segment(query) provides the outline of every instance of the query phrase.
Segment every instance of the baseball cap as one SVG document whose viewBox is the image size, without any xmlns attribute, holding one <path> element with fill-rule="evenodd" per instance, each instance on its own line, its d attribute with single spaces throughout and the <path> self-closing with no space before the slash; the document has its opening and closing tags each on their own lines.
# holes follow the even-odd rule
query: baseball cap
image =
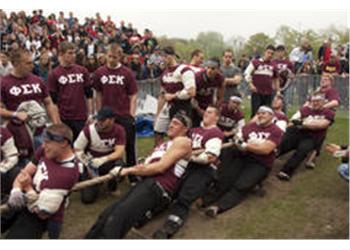
<svg viewBox="0 0 350 250">
<path fill-rule="evenodd" d="M 270 107 L 266 106 L 260 106 L 257 112 L 257 113 L 262 112 L 267 112 L 273 115 L 274 113 L 274 112 Z"/>
<path fill-rule="evenodd" d="M 161 49 L 161 51 L 167 55 L 172 55 L 178 57 L 176 58 L 180 58 L 176 53 L 173 47 L 171 46 L 167 46 Z"/>
<path fill-rule="evenodd" d="M 108 118 L 114 118 L 116 115 L 112 109 L 113 108 L 107 107 L 109 106 L 105 106 L 100 109 L 95 117 L 95 119 L 100 120 L 104 120 Z"/>
<path fill-rule="evenodd" d="M 172 118 L 175 119 L 179 120 L 182 124 L 188 128 L 191 128 L 192 127 L 192 123 L 191 119 L 187 116 L 183 114 L 179 113 L 178 113 Z"/>
</svg>

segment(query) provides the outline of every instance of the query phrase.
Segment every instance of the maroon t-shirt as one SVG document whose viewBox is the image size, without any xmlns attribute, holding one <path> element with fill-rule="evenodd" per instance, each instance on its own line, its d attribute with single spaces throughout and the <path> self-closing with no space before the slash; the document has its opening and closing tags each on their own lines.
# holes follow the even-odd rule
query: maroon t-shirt
<svg viewBox="0 0 350 250">
<path fill-rule="evenodd" d="M 89 143 L 87 148 L 85 151 L 89 152 L 94 157 L 99 157 L 107 155 L 113 152 L 116 145 L 125 145 L 126 143 L 125 135 L 125 131 L 123 127 L 115 123 L 111 130 L 107 132 L 97 132 L 95 128 L 95 124 L 89 124 L 84 127 L 82 132 L 86 137 Z"/>
<path fill-rule="evenodd" d="M 197 149 L 204 149 L 207 142 L 212 139 L 217 138 L 223 141 L 224 137 L 223 133 L 219 128 L 215 126 L 216 127 L 206 128 L 201 127 L 191 128 L 189 132 L 189 137 L 191 138 L 192 142 L 192 149 L 196 150 Z"/>
<path fill-rule="evenodd" d="M 290 71 L 294 73 L 294 66 L 292 62 L 287 59 L 276 59 L 272 62 L 276 65 L 278 71 L 278 75 L 280 82 L 280 88 L 283 88 L 285 85 L 287 81 L 289 73 L 287 72 Z"/>
<path fill-rule="evenodd" d="M 302 120 L 307 119 L 326 119 L 333 123 L 335 114 L 332 110 L 328 109 L 315 110 L 307 106 L 300 108 L 301 118 Z M 318 130 L 303 129 L 300 131 L 306 135 L 307 135 L 311 136 L 317 140 L 320 140 L 324 138 L 326 134 L 328 127 L 327 128 Z"/>
<path fill-rule="evenodd" d="M 119 115 L 124 116 L 130 115 L 130 96 L 137 93 L 137 86 L 136 81 L 131 71 L 125 66 L 121 66 L 115 69 L 111 69 L 106 66 L 100 66 L 95 72 L 93 78 L 93 87 L 98 91 L 102 93 L 102 106 L 108 106 L 112 108 L 115 113 Z"/>
<path fill-rule="evenodd" d="M 326 102 L 331 102 L 329 101 L 338 100 L 336 101 L 340 102 L 340 96 L 338 91 L 334 88 L 322 89 L 321 87 L 320 92 L 323 93 L 326 99 Z"/>
<path fill-rule="evenodd" d="M 48 83 L 49 91 L 52 92 L 57 93 L 58 100 L 57 103 L 60 115 L 63 120 L 87 120 L 87 108 L 85 95 L 84 88 L 91 86 L 90 82 L 90 78 L 88 70 L 84 67 L 75 64 L 70 67 L 64 68 L 66 67 L 58 66 L 48 75 Z"/>
<path fill-rule="evenodd" d="M 45 98 L 49 96 L 47 88 L 42 79 L 32 74 L 30 74 L 23 78 L 18 78 L 12 75 L 13 74 L 9 74 L 0 78 L 1 92 L 1 101 L 7 109 L 12 111 L 16 111 L 19 105 L 23 102 L 27 101 L 34 100 L 41 104 L 43 103 Z"/>
<path fill-rule="evenodd" d="M 200 108 L 204 110 L 210 105 L 213 104 L 215 90 L 219 90 L 223 85 L 224 80 L 224 76 L 220 73 L 216 74 L 215 78 L 214 79 L 210 79 L 206 74 L 206 70 L 205 69 L 195 74 L 196 91 L 196 95 L 195 98 L 198 102 Z"/>
<path fill-rule="evenodd" d="M 3 159 L 2 157 L 3 153 L 1 149 L 6 142 L 11 138 L 13 137 L 10 131 L 5 127 L 0 127 L 0 148 L 1 146 L 0 151 L 0 163 Z"/>
<path fill-rule="evenodd" d="M 228 104 L 227 102 L 223 102 L 220 106 L 221 114 L 218 124 L 219 128 L 223 130 L 224 131 L 231 131 L 241 119 L 244 119 L 244 113 L 240 110 L 231 110 L 228 108 Z"/>
<path fill-rule="evenodd" d="M 249 123 L 243 127 L 242 132 L 244 141 L 250 143 L 263 143 L 268 140 L 274 142 L 278 146 L 281 141 L 283 133 L 281 129 L 276 125 L 272 123 L 270 126 L 264 127 L 258 125 L 254 121 L 253 123 Z M 268 167 L 272 167 L 272 165 L 275 159 L 275 151 L 273 151 L 267 155 L 262 155 L 256 154 L 252 152 L 245 152 L 246 155 L 255 159 L 259 162 Z"/>
<path fill-rule="evenodd" d="M 190 71 L 192 71 L 190 67 L 184 64 L 181 64 L 165 69 L 160 78 L 161 80 L 161 86 L 165 91 L 167 93 L 173 94 L 183 89 L 184 87 L 183 83 L 182 82 L 182 76 L 185 72 Z"/>
<path fill-rule="evenodd" d="M 252 60 L 252 63 L 254 67 L 253 75 L 252 76 L 252 80 L 254 85 L 257 89 L 257 93 L 260 94 L 267 95 L 271 95 L 273 94 L 273 90 L 272 83 L 274 78 L 277 78 L 278 74 L 277 68 L 275 64 L 271 61 L 264 61 L 264 60 L 260 58 L 261 59 L 256 59 Z"/>
<path fill-rule="evenodd" d="M 45 152 L 41 146 L 35 153 L 35 161 L 38 162 L 37 166 L 37 170 L 33 178 L 33 184 L 35 191 L 39 192 L 45 189 L 61 189 L 69 191 L 79 179 L 79 170 L 78 161 L 76 158 L 72 158 L 72 160 L 68 160 L 64 162 L 57 162 L 49 159 L 45 157 Z M 62 222 L 64 215 L 64 209 L 65 199 L 61 205 L 59 209 L 56 213 L 49 217 L 49 220 L 52 220 Z"/>
<path fill-rule="evenodd" d="M 187 164 L 183 164 L 175 163 L 174 165 L 170 166 L 167 170 L 162 173 L 158 174 L 153 177 L 165 190 L 171 194 L 174 194 L 177 189 L 179 185 L 180 180 L 184 173 L 187 166 Z M 168 141 L 161 144 L 154 149 L 152 154 L 146 159 L 145 163 L 147 163 L 147 164 L 159 161 L 166 152 L 168 148 L 170 148 L 172 144 L 172 141 Z"/>
<path fill-rule="evenodd" d="M 280 120 L 286 121 L 287 123 L 289 122 L 289 118 L 288 117 L 285 113 L 281 111 L 279 112 L 275 111 L 274 114 L 275 114 L 275 118 L 279 121 Z"/>
</svg>

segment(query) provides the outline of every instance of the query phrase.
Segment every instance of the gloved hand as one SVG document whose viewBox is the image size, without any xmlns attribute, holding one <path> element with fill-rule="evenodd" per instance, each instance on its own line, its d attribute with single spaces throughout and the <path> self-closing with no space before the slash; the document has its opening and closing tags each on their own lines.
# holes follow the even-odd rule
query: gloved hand
<svg viewBox="0 0 350 250">
<path fill-rule="evenodd" d="M 8 201 L 8 205 L 11 207 L 16 208 L 14 209 L 19 209 L 25 206 L 25 198 L 24 194 L 21 189 L 17 188 L 13 188 L 11 191 L 10 196 Z"/>
<path fill-rule="evenodd" d="M 123 167 L 117 166 L 115 167 L 112 169 L 111 169 L 109 173 L 116 177 L 120 176 L 120 175 L 122 168 Z"/>
<path fill-rule="evenodd" d="M 299 129 L 301 129 L 303 124 L 303 121 L 301 120 L 293 120 L 291 121 L 293 125 L 294 126 Z"/>
<path fill-rule="evenodd" d="M 102 156 L 104 157 L 93 158 L 91 161 L 92 164 L 91 164 L 93 168 L 97 169 L 102 165 L 108 161 L 108 157 L 106 156 Z"/>
<path fill-rule="evenodd" d="M 241 139 L 236 139 L 234 142 L 236 147 L 237 147 L 238 150 L 242 151 L 246 151 L 247 143 L 245 142 Z"/>
<path fill-rule="evenodd" d="M 89 162 L 91 161 L 92 157 L 86 154 L 82 151 L 78 151 L 76 154 L 77 157 L 80 161 L 82 163 L 86 166 L 88 166 Z"/>
</svg>

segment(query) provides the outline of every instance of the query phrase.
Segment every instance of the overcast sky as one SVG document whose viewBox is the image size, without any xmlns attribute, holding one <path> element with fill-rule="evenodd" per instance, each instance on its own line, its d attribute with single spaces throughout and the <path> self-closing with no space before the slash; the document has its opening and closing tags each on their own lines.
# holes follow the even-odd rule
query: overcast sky
<svg viewBox="0 0 350 250">
<path fill-rule="evenodd" d="M 323 5 L 321 0 L 317 0 L 317 6 L 314 3 L 307 5 L 307 1 L 303 0 L 286 1 L 289 5 L 284 5 L 283 1 L 277 1 L 278 4 L 268 4 L 267 0 L 261 1 L 256 0 L 240 1 L 241 5 L 231 4 L 216 4 L 222 0 L 212 0 L 208 6 L 207 1 L 189 0 L 161 1 L 160 3 L 153 0 L 143 1 L 135 0 L 131 0 L 127 2 L 115 1 L 97 0 L 96 2 L 76 1 L 71 0 L 67 1 L 62 0 L 58 1 L 45 1 L 39 4 L 39 0 L 35 1 L 28 1 L 24 9 L 30 11 L 37 6 L 45 11 L 46 14 L 53 11 L 57 13 L 58 11 L 63 10 L 67 13 L 71 10 L 80 18 L 87 16 L 94 16 L 96 12 L 100 12 L 103 17 L 111 14 L 113 21 L 119 22 L 124 19 L 127 22 L 132 22 L 141 33 L 145 27 L 153 30 L 156 36 L 160 36 L 165 35 L 169 37 L 186 38 L 196 38 L 199 32 L 204 31 L 216 31 L 222 33 L 226 40 L 234 35 L 238 35 L 247 38 L 251 35 L 258 32 L 264 32 L 273 37 L 278 27 L 284 24 L 299 30 L 312 29 L 317 30 L 325 28 L 332 24 L 341 27 L 349 26 L 348 20 L 349 10 L 345 5 L 336 5 L 337 0 L 327 1 L 327 5 Z M 328 8 L 330 3 L 339 8 L 342 7 L 341 10 L 337 9 L 333 10 Z M 232 10 L 235 8 L 245 9 L 254 8 L 258 10 Z M 303 6 L 302 10 L 295 9 L 296 6 Z M 226 8 L 229 10 L 213 10 L 211 9 Z M 276 10 L 275 6 L 285 10 Z M 314 6 L 322 9 L 315 10 Z M 13 0 L 8 3 L 13 5 Z M 7 10 L 13 10 L 10 6 Z M 172 9 L 177 7 L 177 11 Z M 134 11 L 133 6 L 137 8 Z M 37 4 L 34 8 L 33 4 Z M 2 7 L 6 9 L 6 5 Z M 291 7 L 292 11 L 288 11 Z"/>
</svg>

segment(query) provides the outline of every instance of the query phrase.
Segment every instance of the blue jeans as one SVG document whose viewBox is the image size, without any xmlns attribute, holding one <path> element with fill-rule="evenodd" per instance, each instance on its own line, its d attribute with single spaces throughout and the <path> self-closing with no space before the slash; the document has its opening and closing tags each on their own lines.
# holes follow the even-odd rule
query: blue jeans
<svg viewBox="0 0 350 250">
<path fill-rule="evenodd" d="M 338 172 L 342 178 L 346 180 L 348 183 L 349 179 L 349 164 L 347 163 L 343 163 L 339 165 L 337 169 L 338 169 Z"/>
</svg>

